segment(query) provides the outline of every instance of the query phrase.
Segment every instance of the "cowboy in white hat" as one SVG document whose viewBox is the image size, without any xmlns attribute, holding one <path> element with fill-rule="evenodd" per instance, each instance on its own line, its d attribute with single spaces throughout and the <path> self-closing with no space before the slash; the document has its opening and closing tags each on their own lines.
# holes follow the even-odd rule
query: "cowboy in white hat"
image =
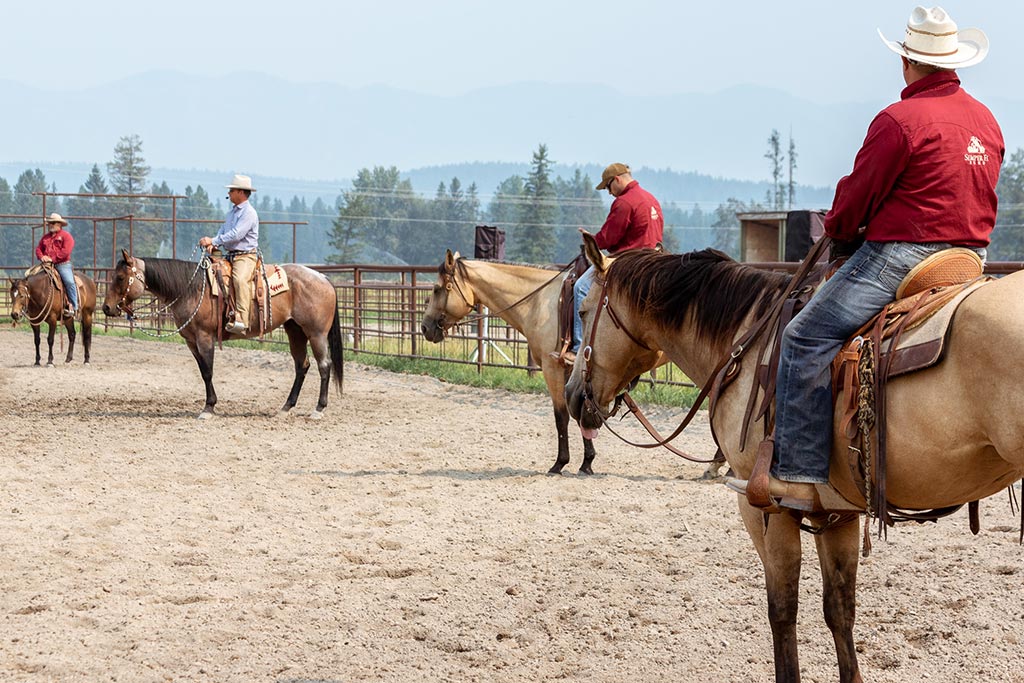
<svg viewBox="0 0 1024 683">
<path fill-rule="evenodd" d="M 226 325 L 226 332 L 243 336 L 249 332 L 252 295 L 251 280 L 257 264 L 257 257 L 259 230 L 259 219 L 256 211 L 248 200 L 255 189 L 249 176 L 235 175 L 228 186 L 229 192 L 227 198 L 234 204 L 228 213 L 224 224 L 214 237 L 203 236 L 199 241 L 199 246 L 218 255 L 225 253 L 232 263 L 231 279 L 236 299 L 235 320 Z"/>
<path fill-rule="evenodd" d="M 65 316 L 71 317 L 77 312 L 79 305 L 78 290 L 75 282 L 71 257 L 74 246 L 74 240 L 71 234 L 63 229 L 69 223 L 59 213 L 53 212 L 44 221 L 47 230 L 40 240 L 35 251 L 36 257 L 43 263 L 52 263 L 63 282 L 68 302 L 68 306 L 64 312 Z"/>
<path fill-rule="evenodd" d="M 820 510 L 843 500 L 828 483 L 833 421 L 832 406 L 830 363 L 843 342 L 889 302 L 909 271 L 931 254 L 949 247 L 968 247 L 984 260 L 997 213 L 996 187 L 1005 150 L 1001 129 L 989 109 L 962 90 L 956 69 L 978 64 L 988 55 L 989 41 L 981 29 L 960 29 L 944 9 L 917 7 L 911 13 L 902 42 L 888 40 L 879 32 L 886 46 L 899 55 L 905 84 L 900 100 L 883 110 L 872 121 L 851 173 L 838 182 L 832 208 L 825 217 L 824 230 L 849 258 L 787 327 L 782 338 L 776 395 L 775 457 L 769 481 L 770 495 L 784 499 L 784 505 L 804 510 Z M 745 494 L 747 481 L 729 480 L 729 487 Z"/>
</svg>

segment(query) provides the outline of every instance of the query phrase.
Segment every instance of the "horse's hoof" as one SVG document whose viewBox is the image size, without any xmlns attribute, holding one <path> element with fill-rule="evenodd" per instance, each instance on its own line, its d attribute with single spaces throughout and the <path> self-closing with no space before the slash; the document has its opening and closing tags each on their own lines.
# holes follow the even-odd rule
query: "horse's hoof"
<svg viewBox="0 0 1024 683">
<path fill-rule="evenodd" d="M 89 361 L 84 361 L 83 365 L 87 366 L 91 364 L 90 363 Z"/>
<path fill-rule="evenodd" d="M 324 414 L 320 411 L 315 411 L 311 413 L 309 417 L 314 420 L 318 420 L 322 419 L 323 415 Z"/>
<path fill-rule="evenodd" d="M 555 465 L 550 468 L 547 472 L 547 474 L 552 475 L 561 475 L 564 465 Z"/>
<path fill-rule="evenodd" d="M 289 417 L 291 414 L 290 410 L 282 409 L 276 413 L 275 418 L 278 419 L 283 419 Z"/>
<path fill-rule="evenodd" d="M 587 476 L 594 475 L 592 468 L 588 467 L 587 467 L 579 469 L 579 474 Z"/>
<path fill-rule="evenodd" d="M 52 362 L 48 362 L 46 365 L 47 368 L 55 368 L 55 366 Z"/>
<path fill-rule="evenodd" d="M 197 417 L 197 419 L 202 420 L 209 419 L 213 417 L 214 413 L 209 411 L 202 411 Z"/>
</svg>

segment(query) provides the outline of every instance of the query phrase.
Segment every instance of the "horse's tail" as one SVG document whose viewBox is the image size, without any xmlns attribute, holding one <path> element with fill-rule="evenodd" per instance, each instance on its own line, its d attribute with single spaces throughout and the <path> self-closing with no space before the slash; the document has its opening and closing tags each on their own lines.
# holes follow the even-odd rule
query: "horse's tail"
<svg viewBox="0 0 1024 683">
<path fill-rule="evenodd" d="M 334 316 L 332 324 L 328 334 L 328 344 L 334 377 L 339 394 L 342 394 L 343 380 L 343 368 L 344 364 L 343 351 L 343 344 L 338 307 L 336 302 L 334 309 Z"/>
</svg>

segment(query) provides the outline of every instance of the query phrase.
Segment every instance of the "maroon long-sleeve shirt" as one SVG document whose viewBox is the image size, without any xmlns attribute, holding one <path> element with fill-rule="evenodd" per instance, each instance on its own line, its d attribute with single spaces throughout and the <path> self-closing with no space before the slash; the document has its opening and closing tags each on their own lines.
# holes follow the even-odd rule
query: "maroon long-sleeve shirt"
<svg viewBox="0 0 1024 683">
<path fill-rule="evenodd" d="M 632 248 L 652 248 L 663 239 L 664 220 L 660 205 L 655 197 L 640 187 L 637 181 L 633 180 L 613 202 L 608 216 L 600 231 L 594 236 L 597 245 L 613 254 Z"/>
<path fill-rule="evenodd" d="M 834 238 L 847 241 L 856 237 L 861 226 L 866 226 L 865 238 L 870 241 L 943 242 L 970 247 L 987 247 L 996 216 L 997 202 L 995 191 L 1005 150 L 1001 129 L 990 111 L 961 88 L 956 72 L 940 70 L 919 80 L 902 90 L 901 100 L 880 112 L 871 123 L 850 175 L 839 180 L 833 205 L 824 220 L 825 231 Z"/>
<path fill-rule="evenodd" d="M 43 255 L 49 256 L 56 265 L 70 260 L 72 251 L 74 246 L 74 240 L 70 233 L 63 229 L 56 232 L 48 232 L 42 236 L 36 248 L 35 252 L 37 259 L 41 259 Z"/>
</svg>

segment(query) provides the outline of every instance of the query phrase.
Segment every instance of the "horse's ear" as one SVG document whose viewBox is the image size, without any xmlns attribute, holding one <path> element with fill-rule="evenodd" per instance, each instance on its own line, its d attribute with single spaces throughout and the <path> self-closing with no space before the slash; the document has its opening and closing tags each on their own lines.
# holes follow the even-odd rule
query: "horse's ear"
<svg viewBox="0 0 1024 683">
<path fill-rule="evenodd" d="M 445 262 L 446 270 L 451 270 L 454 266 L 455 260 L 459 259 L 458 252 L 453 253 L 450 249 L 446 249 Z"/>
<path fill-rule="evenodd" d="M 127 263 L 131 263 L 131 257 L 127 251 L 126 249 L 122 248 L 122 256 L 123 260 Z"/>
<path fill-rule="evenodd" d="M 584 250 L 588 259 L 598 270 L 603 272 L 606 268 L 605 257 L 597 245 L 595 237 L 587 231 L 581 231 L 582 236 L 584 243 Z"/>
</svg>

